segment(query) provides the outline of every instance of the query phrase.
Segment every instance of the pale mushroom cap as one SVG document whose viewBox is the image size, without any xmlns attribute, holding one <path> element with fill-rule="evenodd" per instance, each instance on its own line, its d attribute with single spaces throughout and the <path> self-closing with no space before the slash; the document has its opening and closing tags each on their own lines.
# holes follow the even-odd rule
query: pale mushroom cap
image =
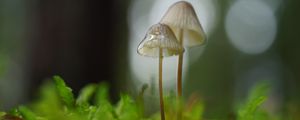
<svg viewBox="0 0 300 120">
<path fill-rule="evenodd" d="M 166 25 L 162 24 L 159 23 L 152 26 L 150 28 L 147 33 L 145 37 L 139 45 L 137 50 L 138 54 L 145 56 L 152 57 L 159 57 L 159 51 L 161 48 L 162 52 L 162 55 L 165 57 L 181 54 L 179 53 L 184 52 L 184 48 L 180 45 L 171 29 Z"/>
<path fill-rule="evenodd" d="M 168 25 L 172 29 L 178 39 L 180 30 L 184 31 L 183 32 L 183 45 L 188 47 L 202 45 L 206 42 L 206 39 L 205 34 L 194 10 L 193 6 L 189 3 L 185 1 L 181 1 L 174 3 L 168 10 L 161 20 L 160 23 Z"/>
</svg>

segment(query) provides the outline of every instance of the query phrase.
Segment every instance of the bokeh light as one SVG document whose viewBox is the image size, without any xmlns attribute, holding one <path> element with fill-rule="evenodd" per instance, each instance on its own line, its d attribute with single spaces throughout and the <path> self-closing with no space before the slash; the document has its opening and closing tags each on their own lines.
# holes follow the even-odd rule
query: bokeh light
<svg viewBox="0 0 300 120">
<path fill-rule="evenodd" d="M 230 8 L 226 16 L 225 24 L 226 32 L 231 42 L 236 48 L 242 52 L 250 54 L 258 54 L 263 52 L 267 50 L 271 46 L 275 39 L 277 30 L 277 24 L 276 19 L 272 10 L 268 5 L 261 1 L 257 0 L 239 0 L 234 3 Z"/>
</svg>

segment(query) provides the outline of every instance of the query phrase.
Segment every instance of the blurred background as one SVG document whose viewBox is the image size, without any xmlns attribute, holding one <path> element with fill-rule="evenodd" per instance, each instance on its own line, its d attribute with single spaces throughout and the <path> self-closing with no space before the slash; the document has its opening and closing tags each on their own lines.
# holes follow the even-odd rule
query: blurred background
<svg viewBox="0 0 300 120">
<path fill-rule="evenodd" d="M 104 1 L 92 0 L 0 0 L 0 110 L 7 110 L 19 104 L 26 104 L 35 98 L 40 85 L 54 75 L 61 75 L 76 93 L 87 83 L 108 82 L 111 87 L 111 97 L 113 101 L 117 101 L 120 93 L 127 93 L 135 95 L 145 83 L 149 84 L 151 89 L 147 97 L 149 101 L 156 98 L 157 59 L 140 56 L 136 53 L 137 46 L 144 36 L 150 26 L 158 22 L 169 7 L 178 0 L 111 0 Z M 295 0 L 187 0 L 193 5 L 209 41 L 205 46 L 186 48 L 184 59 L 184 94 L 186 98 L 196 92 L 206 104 L 205 118 L 223 118 L 231 115 L 235 107 L 235 103 L 244 100 L 250 88 L 260 81 L 268 81 L 272 85 L 271 93 L 266 105 L 272 113 L 295 114 L 300 113 L 300 46 L 299 31 L 300 26 L 299 1 Z M 164 58 L 164 88 L 166 93 L 175 89 L 177 57 Z"/>
</svg>

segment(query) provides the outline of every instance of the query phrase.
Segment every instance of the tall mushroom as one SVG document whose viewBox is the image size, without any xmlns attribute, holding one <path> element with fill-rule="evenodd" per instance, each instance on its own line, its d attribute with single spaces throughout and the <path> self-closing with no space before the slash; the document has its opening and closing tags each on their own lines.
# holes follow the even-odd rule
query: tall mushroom
<svg viewBox="0 0 300 120">
<path fill-rule="evenodd" d="M 177 55 L 184 52 L 184 48 L 180 45 L 171 29 L 166 25 L 158 23 L 150 27 L 145 37 L 139 45 L 137 51 L 139 55 L 156 58 L 158 57 L 159 59 L 159 92 L 161 117 L 161 120 L 165 120 L 164 106 L 163 97 L 162 78 L 162 73 L 163 57 L 167 57 Z"/>
<path fill-rule="evenodd" d="M 179 1 L 170 6 L 168 10 L 163 17 L 160 22 L 160 23 L 168 25 L 172 30 L 175 34 L 180 44 L 181 45 L 186 47 L 199 46 L 204 44 L 206 40 L 205 34 L 194 10 L 193 6 L 189 3 L 185 1 Z M 183 56 L 183 52 L 179 54 L 178 62 L 177 83 L 177 92 L 179 99 L 182 95 L 182 74 Z"/>
</svg>

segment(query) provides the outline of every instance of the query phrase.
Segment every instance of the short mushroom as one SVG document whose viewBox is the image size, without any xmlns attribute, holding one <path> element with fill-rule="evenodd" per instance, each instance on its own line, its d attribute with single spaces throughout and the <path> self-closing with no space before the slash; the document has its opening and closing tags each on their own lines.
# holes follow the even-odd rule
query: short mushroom
<svg viewBox="0 0 300 120">
<path fill-rule="evenodd" d="M 161 56 L 166 57 L 177 55 L 178 55 L 184 51 L 184 49 L 179 43 L 171 29 L 166 25 L 165 24 L 157 23 L 159 24 L 152 25 L 148 31 L 145 37 L 139 45 L 137 50 L 138 54 L 142 55 L 143 56 L 152 57 L 156 58 Z"/>
<path fill-rule="evenodd" d="M 163 57 L 165 57 L 177 55 L 184 52 L 184 49 L 179 43 L 171 29 L 166 25 L 158 23 L 150 27 L 145 37 L 139 45 L 137 51 L 139 55 L 156 58 L 158 57 L 159 59 L 159 88 L 160 100 L 161 120 L 165 120 L 164 105 L 163 98 L 162 79 L 162 71 Z"/>
<path fill-rule="evenodd" d="M 181 1 L 174 3 L 168 10 L 161 20 L 160 23 L 168 25 L 172 30 L 175 34 L 180 45 L 188 47 L 197 46 L 203 45 L 206 41 L 205 33 L 204 32 L 193 7 L 191 4 L 185 1 Z M 179 54 L 178 62 L 177 83 L 177 91 L 178 97 L 182 97 L 182 71 L 183 57 L 183 53 Z"/>
</svg>

